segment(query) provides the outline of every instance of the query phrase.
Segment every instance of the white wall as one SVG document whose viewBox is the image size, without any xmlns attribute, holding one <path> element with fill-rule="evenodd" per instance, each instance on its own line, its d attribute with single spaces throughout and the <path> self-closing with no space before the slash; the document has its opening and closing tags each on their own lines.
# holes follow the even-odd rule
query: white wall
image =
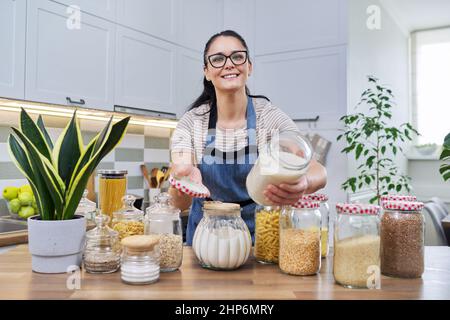
<svg viewBox="0 0 450 320">
<path fill-rule="evenodd" d="M 349 0 L 349 35 L 348 58 L 348 113 L 355 113 L 354 107 L 358 102 L 362 92 L 366 89 L 368 84 L 366 76 L 372 75 L 380 79 L 382 83 L 391 86 L 397 105 L 393 110 L 392 125 L 399 125 L 410 120 L 409 77 L 409 36 L 403 32 L 401 28 L 381 5 L 378 0 Z M 369 16 L 366 12 L 369 5 L 378 5 L 381 10 L 381 28 L 377 30 L 369 30 L 365 24 Z M 355 175 L 357 164 L 350 156 L 348 162 L 348 175 Z M 407 170 L 407 162 L 405 156 L 396 156 L 396 162 L 402 170 Z M 364 108 L 358 109 L 364 112 Z"/>
</svg>

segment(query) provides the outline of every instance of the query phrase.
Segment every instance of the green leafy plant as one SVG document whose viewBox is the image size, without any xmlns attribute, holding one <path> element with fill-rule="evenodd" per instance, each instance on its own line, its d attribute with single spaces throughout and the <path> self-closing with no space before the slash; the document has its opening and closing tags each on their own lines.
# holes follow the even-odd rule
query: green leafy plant
<svg viewBox="0 0 450 320">
<path fill-rule="evenodd" d="M 370 199 L 371 203 L 380 202 L 380 196 L 392 191 L 400 192 L 404 189 L 410 191 L 410 177 L 399 172 L 399 168 L 388 154 L 390 150 L 394 156 L 399 152 L 403 152 L 401 143 L 412 139 L 412 135 L 418 133 L 409 122 L 396 127 L 388 125 L 388 121 L 392 118 L 393 98 L 392 90 L 385 86 L 381 85 L 375 77 L 369 76 L 368 79 L 370 87 L 362 93 L 361 98 L 356 108 L 365 103 L 370 107 L 367 115 L 363 113 L 357 113 L 344 116 L 340 119 L 344 124 L 344 133 L 338 136 L 337 140 L 345 139 L 347 145 L 341 152 L 347 154 L 354 154 L 356 160 L 363 161 L 357 168 L 357 176 L 348 178 L 342 185 L 344 190 L 350 189 L 354 192 L 366 188 L 374 190 L 376 195 Z"/>
<path fill-rule="evenodd" d="M 450 133 L 448 134 L 447 134 L 444 140 L 442 151 L 440 156 L 440 160 L 447 161 L 448 163 L 443 163 L 440 167 L 440 172 L 445 182 L 446 181 L 450 179 L 450 161 L 450 150 Z"/>
<path fill-rule="evenodd" d="M 81 133 L 75 112 L 54 146 L 45 127 L 41 116 L 39 116 L 36 124 L 23 108 L 20 114 L 20 122 L 19 129 L 12 128 L 13 132 L 8 139 L 9 153 L 15 164 L 28 180 L 35 196 L 41 219 L 46 220 L 72 220 L 90 176 L 103 158 L 119 144 L 125 133 L 130 117 L 125 118 L 113 124 L 113 116 L 102 131 L 98 134 L 84 147 Z"/>
</svg>

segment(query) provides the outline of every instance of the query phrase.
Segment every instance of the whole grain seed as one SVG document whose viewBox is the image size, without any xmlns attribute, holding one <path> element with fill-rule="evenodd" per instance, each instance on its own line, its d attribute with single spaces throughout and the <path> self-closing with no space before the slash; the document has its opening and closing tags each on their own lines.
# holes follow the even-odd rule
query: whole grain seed
<svg viewBox="0 0 450 320">
<path fill-rule="evenodd" d="M 418 213 L 407 213 L 391 212 L 387 211 L 382 215 L 380 232 L 381 240 L 381 272 L 386 275 L 395 277 L 414 278 L 420 277 L 424 271 L 424 233 L 423 216 Z"/>
<path fill-rule="evenodd" d="M 280 241 L 279 264 L 281 270 L 286 273 L 296 275 L 312 275 L 317 273 L 320 271 L 321 259 L 320 231 L 310 231 L 298 229 L 282 229 L 280 232 Z"/>
<path fill-rule="evenodd" d="M 181 235 L 171 234 L 161 234 L 160 237 L 159 243 L 161 255 L 160 258 L 160 264 L 161 272 L 172 271 L 177 270 L 180 266 L 182 262 L 183 248 L 183 241 Z"/>
<path fill-rule="evenodd" d="M 380 237 L 376 235 L 366 235 L 364 236 L 347 238 L 342 240 L 335 240 L 334 253 L 334 268 L 333 272 L 335 280 L 342 285 L 352 287 L 367 288 L 367 280 L 370 275 L 368 272 L 370 266 L 380 266 Z"/>
</svg>

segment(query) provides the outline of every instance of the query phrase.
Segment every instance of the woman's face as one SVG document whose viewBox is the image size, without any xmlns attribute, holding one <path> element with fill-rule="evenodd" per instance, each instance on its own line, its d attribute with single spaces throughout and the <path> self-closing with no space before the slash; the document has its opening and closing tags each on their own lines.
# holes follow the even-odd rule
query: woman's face
<svg viewBox="0 0 450 320">
<path fill-rule="evenodd" d="M 207 80 L 211 81 L 216 89 L 216 90 L 228 92 L 243 89 L 252 70 L 252 66 L 247 57 L 245 63 L 239 64 L 245 60 L 241 60 L 245 57 L 246 53 L 236 52 L 237 51 L 246 51 L 246 50 L 239 40 L 234 37 L 228 36 L 220 36 L 212 42 L 206 55 L 207 65 L 204 69 L 204 74 Z M 215 56 L 217 54 L 222 54 L 226 56 L 232 55 L 236 65 L 232 62 L 230 58 L 226 59 L 225 64 L 221 67 L 216 67 L 223 61 L 223 57 Z M 215 67 L 211 64 L 211 60 L 217 66 Z"/>
</svg>

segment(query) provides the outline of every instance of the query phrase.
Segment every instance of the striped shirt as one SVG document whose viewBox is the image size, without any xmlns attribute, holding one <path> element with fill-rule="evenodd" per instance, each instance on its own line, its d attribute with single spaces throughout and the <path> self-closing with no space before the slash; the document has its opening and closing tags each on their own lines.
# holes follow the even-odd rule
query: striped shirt
<svg viewBox="0 0 450 320">
<path fill-rule="evenodd" d="M 210 108 L 209 104 L 204 104 L 185 113 L 179 121 L 171 139 L 171 152 L 183 150 L 194 152 L 195 162 L 199 163 L 203 156 L 208 131 L 209 113 Z M 295 131 L 299 132 L 298 128 L 292 120 L 285 113 L 270 102 L 263 98 L 252 98 L 256 116 L 256 136 L 258 151 L 261 151 L 263 147 L 270 138 L 274 131 Z M 216 133 L 216 148 L 224 152 L 237 151 L 248 145 L 246 124 L 244 128 L 230 129 L 222 129 L 217 126 Z"/>
</svg>

